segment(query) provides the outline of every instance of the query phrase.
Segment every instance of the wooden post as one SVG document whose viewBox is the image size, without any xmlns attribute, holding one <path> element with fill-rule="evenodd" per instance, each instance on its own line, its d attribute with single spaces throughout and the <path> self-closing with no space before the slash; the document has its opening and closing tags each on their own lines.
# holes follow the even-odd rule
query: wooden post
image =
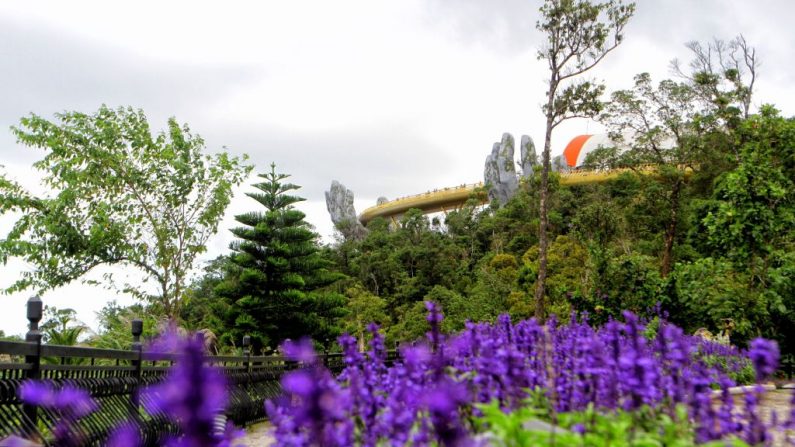
<svg viewBox="0 0 795 447">
<path fill-rule="evenodd" d="M 134 376 L 136 380 L 136 387 L 131 394 L 131 402 L 136 412 L 138 411 L 140 400 L 139 392 L 142 385 L 142 344 L 140 340 L 140 337 L 143 331 L 143 323 L 141 319 L 134 319 L 131 323 L 131 332 L 133 336 L 132 350 L 137 352 L 137 360 L 132 360 L 131 364 L 134 368 Z"/>
<path fill-rule="evenodd" d="M 246 360 L 244 363 L 244 367 L 246 372 L 250 372 L 251 365 L 250 361 L 251 351 L 251 339 L 249 335 L 244 335 L 242 342 L 244 352 L 244 356 L 246 356 Z"/>
<path fill-rule="evenodd" d="M 35 343 L 36 347 L 35 355 L 25 356 L 25 363 L 31 366 L 26 372 L 25 377 L 29 380 L 39 380 L 41 376 L 40 364 L 41 366 L 41 345 L 42 335 L 39 329 L 38 324 L 42 317 L 43 311 L 43 303 L 39 296 L 32 296 L 27 303 L 27 318 L 29 322 L 29 329 L 25 337 L 26 342 Z M 32 425 L 29 429 L 35 431 L 37 426 L 38 421 L 37 406 L 27 404 L 23 404 L 23 412 Z"/>
</svg>

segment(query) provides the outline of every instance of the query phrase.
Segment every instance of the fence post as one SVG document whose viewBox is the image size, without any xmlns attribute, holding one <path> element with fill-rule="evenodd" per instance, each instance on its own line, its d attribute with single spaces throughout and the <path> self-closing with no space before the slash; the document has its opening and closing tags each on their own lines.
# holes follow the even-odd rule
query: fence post
<svg viewBox="0 0 795 447">
<path fill-rule="evenodd" d="M 143 331 L 143 323 L 141 319 L 133 319 L 131 323 L 131 332 L 133 336 L 132 350 L 138 353 L 137 360 L 132 361 L 131 363 L 134 368 L 134 375 L 136 382 L 136 386 L 131 395 L 131 402 L 136 411 L 139 407 L 139 392 L 141 387 L 142 375 L 142 344 L 140 340 L 140 337 Z"/>
<path fill-rule="evenodd" d="M 245 335 L 242 340 L 243 349 L 246 360 L 244 363 L 244 367 L 246 372 L 250 372 L 251 362 L 250 364 L 251 349 L 250 347 L 251 343 L 251 339 L 249 335 Z"/>
<path fill-rule="evenodd" d="M 323 345 L 323 363 L 326 368 L 330 368 L 329 351 L 329 339 L 325 337 Z"/>
<path fill-rule="evenodd" d="M 41 345 L 42 335 L 39 329 L 38 324 L 42 317 L 43 307 L 42 300 L 37 296 L 33 296 L 27 302 L 27 318 L 29 322 L 29 329 L 25 337 L 26 342 L 35 343 L 36 347 L 35 355 L 25 356 L 25 363 L 31 366 L 26 372 L 25 377 L 30 380 L 36 380 L 40 379 L 41 375 L 40 367 L 41 363 Z M 32 424 L 30 429 L 36 430 L 38 420 L 37 409 L 36 405 L 23 404 L 23 412 Z"/>
</svg>

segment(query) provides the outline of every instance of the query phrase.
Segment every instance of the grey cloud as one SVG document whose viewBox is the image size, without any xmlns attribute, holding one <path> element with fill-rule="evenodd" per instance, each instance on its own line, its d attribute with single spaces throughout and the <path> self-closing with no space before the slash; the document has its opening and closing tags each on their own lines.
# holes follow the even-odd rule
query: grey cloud
<svg viewBox="0 0 795 447">
<path fill-rule="evenodd" d="M 702 40 L 714 37 L 729 39 L 740 33 L 759 35 L 753 41 L 782 40 L 782 35 L 778 34 L 767 36 L 765 32 L 785 32 L 791 28 L 790 20 L 795 4 L 788 0 L 763 0 L 756 2 L 728 2 L 724 0 L 663 0 L 637 0 L 636 13 L 627 28 L 627 39 L 641 38 L 667 50 L 680 50 L 685 42 L 692 40 Z M 540 1 L 515 0 L 431 0 L 426 5 L 427 22 L 432 26 L 452 28 L 455 38 L 466 44 L 485 44 L 492 50 L 519 52 L 536 49 L 544 37 L 535 29 Z M 792 48 L 792 35 L 788 32 L 789 41 L 781 42 L 781 48 Z"/>
<path fill-rule="evenodd" d="M 357 197 L 396 196 L 412 193 L 432 186 L 416 179 L 432 179 L 450 159 L 408 124 L 394 123 L 351 129 L 327 131 L 292 131 L 255 123 L 245 127 L 228 118 L 207 113 L 213 102 L 244 83 L 260 79 L 265 75 L 249 67 L 229 66 L 194 66 L 152 61 L 141 55 L 127 52 L 74 36 L 60 35 L 55 30 L 0 19 L 0 154 L 6 163 L 30 163 L 36 154 L 16 145 L 7 128 L 32 111 L 45 117 L 62 110 L 93 111 L 103 102 L 111 106 L 128 105 L 145 109 L 154 129 L 164 128 L 165 118 L 174 115 L 204 137 L 210 151 L 226 146 L 236 153 L 248 152 L 259 171 L 264 171 L 273 160 L 282 172 L 294 174 L 294 181 L 303 186 L 301 194 L 311 200 L 320 200 L 333 179 L 338 179 L 356 191 Z"/>
<path fill-rule="evenodd" d="M 446 154 L 407 124 L 393 123 L 355 129 L 327 131 L 290 131 L 278 128 L 244 128 L 228 125 L 208 130 L 206 125 L 201 127 L 209 148 L 225 144 L 236 152 L 245 152 L 249 154 L 257 172 L 266 171 L 271 162 L 275 162 L 279 171 L 293 175 L 291 181 L 302 186 L 301 195 L 310 200 L 322 200 L 332 180 L 338 180 L 354 191 L 357 198 L 384 196 L 394 197 L 423 191 L 435 185 L 430 184 L 443 168 L 452 163 L 453 157 Z"/>
<path fill-rule="evenodd" d="M 0 121 L 0 151 L 6 160 L 17 158 L 27 159 L 25 151 L 5 149 L 14 143 L 6 129 L 17 122 L 19 118 L 32 112 L 45 116 L 64 110 L 93 111 L 104 103 L 112 106 L 129 105 L 142 108 L 148 112 L 155 128 L 163 127 L 156 124 L 170 115 L 183 115 L 200 106 L 207 107 L 233 87 L 262 76 L 251 66 L 212 66 L 183 64 L 152 60 L 142 55 L 107 46 L 100 42 L 63 34 L 39 24 L 21 23 L 0 19 Z"/>
<path fill-rule="evenodd" d="M 453 37 L 467 44 L 482 44 L 488 46 L 491 50 L 509 53 L 519 53 L 534 49 L 541 38 L 535 29 L 535 24 L 538 17 L 538 3 L 525 0 L 431 0 L 426 5 L 427 22 L 432 26 L 443 28 L 448 26 L 452 31 Z"/>
</svg>

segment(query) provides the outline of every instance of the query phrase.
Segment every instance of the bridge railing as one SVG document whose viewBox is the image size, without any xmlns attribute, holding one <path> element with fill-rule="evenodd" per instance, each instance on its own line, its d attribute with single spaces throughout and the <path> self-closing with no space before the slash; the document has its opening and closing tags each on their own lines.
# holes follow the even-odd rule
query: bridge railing
<svg viewBox="0 0 795 447">
<path fill-rule="evenodd" d="M 43 345 L 38 325 L 42 315 L 42 302 L 34 296 L 28 302 L 29 330 L 24 341 L 0 341 L 0 440 L 12 435 L 33 439 L 47 446 L 60 415 L 46 409 L 24 404 L 19 398 L 18 391 L 23 382 L 30 380 L 46 381 L 57 387 L 69 385 L 87 390 L 99 406 L 98 410 L 80 421 L 74 428 L 83 445 L 103 445 L 110 431 L 120 423 L 127 422 L 137 426 L 145 445 L 157 446 L 164 434 L 177 434 L 177 428 L 164 415 L 148 414 L 144 409 L 146 396 L 139 391 L 162 380 L 172 365 L 179 360 L 179 354 L 168 354 L 146 351 L 141 343 L 142 323 L 139 319 L 132 322 L 133 343 L 130 350 L 106 349 L 76 346 Z M 221 369 L 227 378 L 229 400 L 224 412 L 227 418 L 239 426 L 265 419 L 264 402 L 279 395 L 281 391 L 280 380 L 285 373 L 301 366 L 281 356 L 255 356 L 250 354 L 249 337 L 243 337 L 244 356 L 207 356 L 207 362 Z M 318 358 L 334 372 L 340 372 L 344 366 L 342 354 L 324 353 Z M 396 356 L 394 351 L 388 351 L 388 361 L 393 361 Z"/>
<path fill-rule="evenodd" d="M 426 197 L 435 194 L 442 192 L 449 192 L 461 190 L 472 189 L 483 186 L 483 182 L 478 182 L 474 183 L 464 184 L 457 186 L 440 188 L 426 191 L 426 192 L 400 197 L 389 201 L 384 204 L 376 205 L 371 208 L 376 208 L 388 204 L 392 204 L 397 202 L 409 200 Z"/>
</svg>

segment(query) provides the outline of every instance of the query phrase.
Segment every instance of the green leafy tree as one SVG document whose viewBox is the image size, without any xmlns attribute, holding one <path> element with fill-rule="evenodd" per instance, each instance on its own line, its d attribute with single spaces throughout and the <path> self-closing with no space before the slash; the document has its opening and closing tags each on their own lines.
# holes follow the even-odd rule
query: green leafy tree
<svg viewBox="0 0 795 447">
<path fill-rule="evenodd" d="M 378 217 L 368 224 L 368 236 L 359 244 L 348 244 L 345 248 L 348 255 L 346 261 L 346 273 L 358 278 L 363 285 L 376 296 L 386 297 L 394 294 L 406 276 L 399 260 L 395 254 L 397 241 L 386 220 Z"/>
<path fill-rule="evenodd" d="M 615 91 L 605 113 L 599 118 L 610 128 L 613 140 L 628 146 L 627 150 L 613 153 L 612 165 L 629 167 L 642 176 L 648 165 L 653 165 L 656 170 L 655 177 L 665 183 L 668 191 L 667 204 L 669 215 L 665 231 L 661 270 L 664 277 L 671 271 L 673 264 L 673 252 L 680 219 L 682 194 L 685 186 L 685 174 L 696 167 L 699 143 L 699 129 L 695 121 L 700 110 L 695 99 L 695 92 L 685 84 L 664 79 L 655 89 L 648 74 L 644 73 L 635 77 L 635 87 L 631 90 Z"/>
<path fill-rule="evenodd" d="M 251 335 L 255 351 L 266 346 L 273 348 L 284 339 L 296 339 L 303 336 L 310 336 L 317 340 L 325 340 L 338 334 L 337 319 L 342 316 L 345 299 L 341 294 L 325 288 L 342 277 L 329 271 L 330 261 L 322 256 L 316 242 L 317 236 L 304 220 L 305 214 L 294 208 L 294 204 L 305 199 L 289 194 L 300 187 L 284 181 L 290 176 L 277 173 L 273 163 L 270 172 L 258 175 L 265 181 L 252 185 L 259 191 L 246 194 L 264 207 L 264 211 L 241 214 L 235 217 L 242 226 L 230 230 L 238 239 L 231 244 L 233 269 L 224 281 L 216 287 L 216 292 L 229 302 L 230 310 L 226 317 L 227 332 L 221 337 L 227 341 L 238 342 L 245 335 Z"/>
<path fill-rule="evenodd" d="M 495 254 L 491 253 L 481 259 L 481 264 L 476 272 L 477 282 L 473 288 L 472 293 L 485 292 L 489 299 L 503 307 L 508 295 L 513 291 L 517 280 L 518 270 L 518 263 L 517 258 L 513 255 L 505 253 Z"/>
<path fill-rule="evenodd" d="M 71 346 L 77 345 L 82 335 L 88 331 L 88 327 L 78 321 L 76 311 L 70 308 L 59 309 L 54 306 L 46 306 L 44 310 L 43 321 L 40 327 L 43 337 L 43 342 L 56 345 Z"/>
<path fill-rule="evenodd" d="M 422 301 L 435 285 L 441 285 L 450 289 L 463 290 L 469 285 L 470 254 L 468 242 L 457 233 L 447 233 L 441 225 L 432 225 L 420 210 L 412 209 L 407 212 L 394 227 L 390 228 L 384 219 L 375 219 L 369 223 L 367 236 L 361 241 L 343 241 L 334 248 L 335 259 L 341 272 L 354 278 L 372 294 L 385 300 L 390 318 L 394 321 L 401 315 L 403 306 Z"/>
<path fill-rule="evenodd" d="M 741 121 L 749 116 L 751 99 L 758 65 L 755 49 L 749 46 L 743 37 L 739 37 L 727 43 L 717 39 L 704 45 L 693 41 L 687 45 L 693 56 L 688 73 L 676 59 L 672 63 L 675 71 L 684 81 L 663 80 L 654 86 L 648 73 L 637 74 L 633 89 L 614 92 L 600 119 L 609 129 L 611 136 L 622 148 L 607 148 L 595 151 L 589 158 L 588 163 L 594 162 L 611 167 L 629 167 L 639 174 L 653 165 L 654 177 L 647 177 L 643 185 L 654 189 L 653 181 L 664 186 L 666 193 L 662 205 L 666 210 L 661 261 L 661 274 L 666 277 L 673 269 L 677 243 L 683 233 L 680 228 L 688 220 L 682 202 L 689 189 L 710 191 L 716 177 L 728 169 L 727 156 L 732 153 L 739 162 L 738 146 L 733 136 Z M 685 182 L 686 176 L 695 172 L 692 188 Z"/>
<path fill-rule="evenodd" d="M 221 255 L 205 264 L 202 275 L 195 279 L 187 290 L 185 304 L 182 308 L 180 318 L 185 328 L 196 331 L 200 330 L 209 331 L 217 335 L 222 334 L 225 329 L 223 316 L 229 312 L 230 304 L 219 296 L 215 290 L 218 286 L 234 268 L 229 256 Z"/>
<path fill-rule="evenodd" d="M 97 333 L 92 335 L 87 341 L 89 345 L 100 348 L 129 350 L 133 342 L 131 327 L 133 319 L 140 319 L 143 323 L 142 339 L 146 340 L 155 337 L 165 321 L 146 306 L 139 303 L 128 306 L 121 306 L 114 300 L 108 303 L 97 313 L 98 329 Z"/>
<path fill-rule="evenodd" d="M 795 223 L 795 149 L 795 121 L 780 116 L 777 110 L 766 105 L 759 115 L 753 116 L 742 125 L 739 131 L 739 138 L 745 142 L 741 149 L 741 163 L 737 168 L 720 179 L 715 195 L 718 201 L 716 209 L 705 217 L 703 222 L 709 236 L 709 242 L 716 253 L 721 253 L 739 264 L 747 267 L 755 277 L 752 281 L 759 281 L 758 275 L 765 275 L 764 268 L 770 255 L 779 248 L 793 242 L 793 230 Z"/>
<path fill-rule="evenodd" d="M 19 335 L 6 335 L 4 331 L 0 329 L 0 340 L 5 341 L 24 341 L 23 337 Z"/>
<path fill-rule="evenodd" d="M 588 285 L 587 252 L 585 248 L 572 237 L 561 235 L 549 246 L 549 271 L 547 288 L 548 308 L 557 315 L 569 315 L 571 309 L 568 297 L 574 295 L 581 296 Z M 518 277 L 518 283 L 522 289 L 526 289 L 534 284 L 538 266 L 539 248 L 535 246 L 529 249 L 522 258 L 523 264 Z"/>
<path fill-rule="evenodd" d="M 536 317 L 543 318 L 545 314 L 545 283 L 547 275 L 547 264 L 549 213 L 548 194 L 549 184 L 551 139 L 553 130 L 565 120 L 577 117 L 593 117 L 601 111 L 602 105 L 600 98 L 604 90 L 603 85 L 591 80 L 576 80 L 594 67 L 622 42 L 624 28 L 634 12 L 635 3 L 625 4 L 617 0 L 596 3 L 586 0 L 546 0 L 540 9 L 541 19 L 535 26 L 546 35 L 547 43 L 538 53 L 538 58 L 548 62 L 549 74 L 547 100 L 543 108 L 546 120 L 544 147 L 542 153 L 542 162 L 540 192 L 539 255 L 539 266 L 535 292 Z"/>
<path fill-rule="evenodd" d="M 390 318 L 387 312 L 387 304 L 385 300 L 372 294 L 359 284 L 355 284 L 345 290 L 345 295 L 349 298 L 346 306 L 347 314 L 342 321 L 342 330 L 358 338 L 360 350 L 364 350 L 367 336 L 367 325 L 371 323 L 376 323 L 385 328 L 389 327 L 390 323 Z"/>
<path fill-rule="evenodd" d="M 474 198 L 469 200 L 464 206 L 459 209 L 448 212 L 445 217 L 446 233 L 451 238 L 451 242 L 462 250 L 462 260 L 466 263 L 467 271 L 471 271 L 477 261 L 487 249 L 486 245 L 486 239 L 480 230 L 481 224 L 481 214 L 478 210 L 481 202 Z"/>
<path fill-rule="evenodd" d="M 716 333 L 723 328 L 724 321 L 731 320 L 734 327 L 732 335 L 735 342 L 742 342 L 759 335 L 759 327 L 771 318 L 764 297 L 757 294 L 750 293 L 747 287 L 748 273 L 738 272 L 728 261 L 709 258 L 703 258 L 691 263 L 679 263 L 670 278 L 672 302 L 666 304 L 672 311 L 672 320 L 691 333 L 702 327 L 706 328 Z"/>
<path fill-rule="evenodd" d="M 795 244 L 795 152 L 795 120 L 783 118 L 772 106 L 763 106 L 760 112 L 741 123 L 737 131 L 739 140 L 743 142 L 739 154 L 740 162 L 737 168 L 719 178 L 713 200 L 701 222 L 699 236 L 706 237 L 706 247 L 712 256 L 731 266 L 730 270 L 736 281 L 732 284 L 734 296 L 724 304 L 716 301 L 715 306 L 727 314 L 734 309 L 736 313 L 738 332 L 742 328 L 745 338 L 758 333 L 779 339 L 785 351 L 793 352 L 793 345 L 787 336 L 795 326 L 795 304 L 792 298 L 793 270 L 793 248 Z"/>
<path fill-rule="evenodd" d="M 447 333 L 454 333 L 463 330 L 467 321 L 478 322 L 485 322 L 494 321 L 499 314 L 506 311 L 505 305 L 499 306 L 506 301 L 505 297 L 498 301 L 492 300 L 483 294 L 472 294 L 468 297 L 441 286 L 436 286 L 425 296 L 425 301 L 431 301 L 441 304 L 445 317 L 442 323 L 442 330 Z"/>
<path fill-rule="evenodd" d="M 223 152 L 212 155 L 203 154 L 204 141 L 174 119 L 169 119 L 167 131 L 153 135 L 143 111 L 126 108 L 113 109 L 103 106 L 94 114 L 71 112 L 56 114 L 57 121 L 53 122 L 36 115 L 22 118 L 19 126 L 11 128 L 19 143 L 46 151 L 46 155 L 32 166 L 44 173 L 43 184 L 50 193 L 40 197 L 30 193 L 4 175 L 0 174 L 0 213 L 18 212 L 21 216 L 6 237 L 0 240 L 0 260 L 17 257 L 34 267 L 4 291 L 8 293 L 29 288 L 44 290 L 60 286 L 82 277 L 98 265 L 131 265 L 143 274 L 143 282 L 126 283 L 120 289 L 159 305 L 160 311 L 173 318 L 179 314 L 187 279 L 197 256 L 205 251 L 205 242 L 214 233 L 230 199 L 233 186 L 240 183 L 251 169 L 240 159 Z M 110 287 L 118 287 L 109 273 L 101 282 Z M 156 294 L 146 282 L 156 282 Z"/>
<path fill-rule="evenodd" d="M 430 330 L 430 326 L 426 318 L 427 312 L 424 302 L 418 301 L 413 303 L 400 306 L 397 310 L 397 317 L 394 324 L 387 331 L 387 343 L 391 344 L 395 342 L 412 342 L 420 339 Z"/>
</svg>

